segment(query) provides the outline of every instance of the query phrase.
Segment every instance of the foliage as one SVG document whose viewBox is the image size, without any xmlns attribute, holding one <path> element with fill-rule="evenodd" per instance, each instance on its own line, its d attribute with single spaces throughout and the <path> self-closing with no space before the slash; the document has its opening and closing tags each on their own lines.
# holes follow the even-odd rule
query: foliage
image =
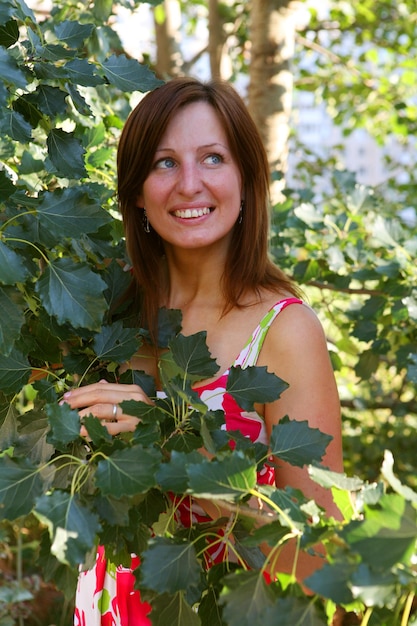
<svg viewBox="0 0 417 626">
<path fill-rule="evenodd" d="M 134 434 L 114 437 L 91 415 L 84 420 L 90 437 L 80 438 L 80 416 L 60 401 L 65 389 L 101 379 L 140 383 L 154 397 L 154 383 L 139 372 L 120 373 L 120 368 L 140 347 L 141 332 L 123 323 L 123 310 L 112 323 L 109 316 L 129 280 L 115 194 L 115 145 L 132 100 L 159 83 L 147 67 L 125 56 L 108 20 L 112 11 L 110 2 L 96 2 L 87 9 L 76 3 L 56 3 L 51 15 L 40 21 L 22 0 L 3 0 L 0 9 L 0 213 L 0 446 L 0 512 L 3 546 L 11 546 L 10 523 L 17 529 L 32 528 L 35 518 L 41 521 L 35 551 L 45 581 L 53 581 L 71 599 L 78 563 L 90 562 L 99 540 L 117 563 L 128 563 L 131 551 L 139 551 L 143 560 L 137 583 L 153 607 L 153 622 L 191 624 L 330 624 L 336 603 L 364 613 L 363 622 L 380 626 L 405 625 L 410 617 L 416 580 L 417 498 L 412 481 L 413 457 L 404 453 L 398 456 L 402 481 L 396 476 L 388 435 L 379 445 L 370 479 L 337 475 L 319 465 L 328 438 L 302 424 L 284 418 L 273 432 L 270 451 L 222 429 L 223 413 L 209 411 L 191 388 L 197 377 L 213 376 L 217 368 L 206 348 L 203 333 L 184 338 L 178 312 L 160 312 L 168 353 L 160 365 L 166 398 L 155 398 L 155 406 L 128 403 L 125 410 L 141 418 Z M 344 402 L 366 413 L 378 404 L 392 430 L 408 429 L 410 450 L 414 450 L 416 410 L 413 389 L 417 376 L 415 229 L 401 222 L 373 191 L 359 187 L 351 177 L 333 171 L 336 194 L 319 204 L 313 194 L 291 191 L 287 202 L 276 208 L 272 245 L 277 261 L 303 284 L 326 324 Z M 299 492 L 256 486 L 256 471 L 271 452 L 297 466 L 309 464 L 313 479 L 331 490 L 345 520 L 337 523 Z M 220 500 L 228 518 L 226 541 L 242 560 L 205 570 L 203 564 L 207 538 L 216 534 L 218 522 L 208 522 L 185 529 L 175 521 L 176 500 L 171 494 Z M 310 551 L 320 541 L 326 552 L 326 565 L 308 581 L 315 595 L 308 597 L 290 575 L 282 573 L 278 556 L 281 546 L 290 540 Z M 242 406 L 277 397 L 284 387 L 260 367 L 234 371 L 231 391 Z M 11 623 L 11 614 L 1 614 L 6 603 L 18 611 L 27 586 L 23 575 L 1 587 L 0 624 Z M 255 520 L 246 500 L 256 494 L 272 512 Z M 345 417 L 354 441 L 357 412 Z M 275 582 L 266 585 L 266 570 L 277 567 Z M 262 541 L 272 547 L 266 560 L 257 548 Z M 197 452 L 202 445 L 214 456 L 210 461 Z"/>
</svg>

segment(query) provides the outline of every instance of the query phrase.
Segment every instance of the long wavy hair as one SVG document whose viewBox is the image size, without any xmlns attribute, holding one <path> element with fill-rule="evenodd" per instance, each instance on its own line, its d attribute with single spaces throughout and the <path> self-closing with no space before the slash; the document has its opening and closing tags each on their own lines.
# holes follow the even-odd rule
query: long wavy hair
<svg viewBox="0 0 417 626">
<path fill-rule="evenodd" d="M 145 232 L 143 224 L 143 211 L 137 205 L 137 199 L 152 168 L 155 153 L 170 122 L 179 110 L 194 102 L 205 102 L 212 106 L 225 130 L 230 149 L 239 169 L 243 186 L 244 209 L 241 223 L 235 223 L 221 284 L 225 301 L 224 313 L 241 304 L 242 295 L 248 291 L 257 292 L 263 288 L 297 294 L 297 288 L 285 274 L 271 261 L 268 251 L 269 216 L 269 168 L 266 153 L 257 129 L 242 99 L 228 83 L 216 80 L 205 83 L 190 77 L 173 79 L 145 95 L 129 116 L 121 134 L 117 157 L 119 206 L 123 217 L 128 254 L 133 268 L 130 293 L 133 297 L 141 325 L 147 326 L 155 338 L 157 314 L 163 296 L 160 278 L 161 260 L 164 254 L 163 242 L 155 230 Z"/>
</svg>

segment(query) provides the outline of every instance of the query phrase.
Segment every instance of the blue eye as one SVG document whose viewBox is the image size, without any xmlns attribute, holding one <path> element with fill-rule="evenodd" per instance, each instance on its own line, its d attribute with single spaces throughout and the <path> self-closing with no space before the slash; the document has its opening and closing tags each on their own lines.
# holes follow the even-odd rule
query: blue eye
<svg viewBox="0 0 417 626">
<path fill-rule="evenodd" d="M 223 158 L 218 154 L 212 154 L 207 157 L 206 157 L 205 161 L 212 165 L 217 165 L 223 162 Z"/>
<path fill-rule="evenodd" d="M 175 163 L 173 159 L 167 157 L 162 159 L 161 159 L 155 163 L 155 168 L 158 169 L 170 169 L 175 166 Z"/>
</svg>

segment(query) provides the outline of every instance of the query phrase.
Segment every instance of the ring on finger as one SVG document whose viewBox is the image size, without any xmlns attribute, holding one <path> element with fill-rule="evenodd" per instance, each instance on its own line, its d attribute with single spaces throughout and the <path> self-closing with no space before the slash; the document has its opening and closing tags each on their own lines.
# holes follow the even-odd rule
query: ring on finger
<svg viewBox="0 0 417 626">
<path fill-rule="evenodd" d="M 112 420 L 110 421 L 117 421 L 117 416 L 118 406 L 117 404 L 113 404 L 112 416 Z"/>
</svg>

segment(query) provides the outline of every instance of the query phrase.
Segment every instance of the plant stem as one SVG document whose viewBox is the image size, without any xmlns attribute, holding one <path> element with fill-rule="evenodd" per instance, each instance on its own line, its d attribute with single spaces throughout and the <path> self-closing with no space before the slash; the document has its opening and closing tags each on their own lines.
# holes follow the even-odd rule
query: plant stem
<svg viewBox="0 0 417 626">
<path fill-rule="evenodd" d="M 400 626 L 407 626 L 409 617 L 412 609 L 413 602 L 415 595 L 415 594 L 412 590 L 408 595 L 405 604 Z"/>
<path fill-rule="evenodd" d="M 374 610 L 370 607 L 368 607 L 365 613 L 361 622 L 360 626 L 367 626 L 373 611 Z"/>
</svg>

